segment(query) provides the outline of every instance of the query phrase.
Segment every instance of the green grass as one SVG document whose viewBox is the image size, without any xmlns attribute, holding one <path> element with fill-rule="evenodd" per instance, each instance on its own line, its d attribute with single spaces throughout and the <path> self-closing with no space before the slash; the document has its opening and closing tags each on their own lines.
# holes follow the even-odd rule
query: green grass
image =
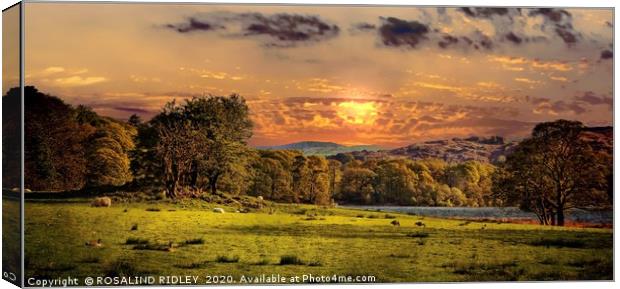
<svg viewBox="0 0 620 289">
<path fill-rule="evenodd" d="M 163 200 L 154 202 L 113 204 L 111 208 L 93 208 L 87 201 L 55 202 L 27 202 L 25 231 L 26 253 L 26 277 L 60 277 L 113 276 L 133 274 L 198 275 L 242 275 L 279 274 L 289 276 L 304 274 L 325 275 L 374 275 L 379 282 L 520 280 L 596 280 L 612 278 L 612 231 L 608 229 L 565 228 L 490 222 L 466 224 L 462 221 L 389 213 L 399 220 L 400 226 L 391 226 L 391 219 L 381 215 L 355 210 L 304 205 L 284 205 L 274 204 L 246 213 L 234 213 L 238 208 L 196 200 L 173 201 Z M 84 245 L 87 241 L 102 239 L 103 246 L 99 248 Z M 217 214 L 210 210 L 219 206 L 231 213 Z M 127 230 L 137 223 L 140 230 Z"/>
</svg>

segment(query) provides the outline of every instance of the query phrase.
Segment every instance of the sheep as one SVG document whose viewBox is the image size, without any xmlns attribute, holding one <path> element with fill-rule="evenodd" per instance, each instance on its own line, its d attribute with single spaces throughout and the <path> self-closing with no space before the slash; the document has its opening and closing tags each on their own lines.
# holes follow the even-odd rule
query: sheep
<svg viewBox="0 0 620 289">
<path fill-rule="evenodd" d="M 212 211 L 215 213 L 225 213 L 224 209 L 222 208 L 214 208 Z"/>
<path fill-rule="evenodd" d="M 262 202 L 263 201 L 263 197 L 261 196 L 259 196 L 257 197 L 258 201 Z"/>
<path fill-rule="evenodd" d="M 423 222 L 419 221 L 415 223 L 417 227 L 418 226 L 421 227 L 425 227 L 425 224 Z"/>
<path fill-rule="evenodd" d="M 94 247 L 98 248 L 103 246 L 102 241 L 103 240 L 100 239 L 96 240 L 92 240 L 88 242 L 85 243 L 86 246 Z"/>
<path fill-rule="evenodd" d="M 96 207 L 110 207 L 112 203 L 112 202 L 111 198 L 107 197 L 96 197 L 91 204 L 91 206 Z"/>
<path fill-rule="evenodd" d="M 394 226 L 400 226 L 400 222 L 398 220 L 394 220 L 390 223 Z"/>
</svg>

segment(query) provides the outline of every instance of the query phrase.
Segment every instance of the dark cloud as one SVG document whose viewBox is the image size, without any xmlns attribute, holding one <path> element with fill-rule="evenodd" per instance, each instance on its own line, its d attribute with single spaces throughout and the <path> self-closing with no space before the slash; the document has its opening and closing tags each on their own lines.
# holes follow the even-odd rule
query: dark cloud
<svg viewBox="0 0 620 289">
<path fill-rule="evenodd" d="M 515 44 L 521 44 L 523 41 L 524 40 L 513 32 L 510 32 L 505 35 L 505 39 Z"/>
<path fill-rule="evenodd" d="M 482 7 L 463 7 L 458 9 L 458 10 L 462 12 L 466 15 L 473 18 L 490 18 L 493 16 L 509 16 L 509 8 Z"/>
<path fill-rule="evenodd" d="M 612 59 L 613 57 L 613 52 L 609 50 L 603 50 L 601 53 L 600 58 L 605 60 L 608 59 Z"/>
<path fill-rule="evenodd" d="M 458 43 L 459 41 L 459 39 L 451 35 L 449 35 L 445 34 L 447 35 L 443 35 L 441 40 L 437 43 L 439 47 L 444 49 L 452 45 L 454 45 Z"/>
<path fill-rule="evenodd" d="M 112 108 L 119 111 L 128 112 L 136 114 L 146 114 L 150 112 L 150 111 L 143 109 L 135 107 L 128 107 L 120 106 L 119 106 L 112 107 Z"/>
<path fill-rule="evenodd" d="M 577 42 L 579 40 L 577 39 L 579 35 L 575 33 L 571 26 L 559 25 L 557 25 L 555 30 L 557 34 L 557 35 L 561 37 L 565 43 L 569 44 L 573 44 Z"/>
<path fill-rule="evenodd" d="M 174 30 L 180 33 L 186 33 L 196 31 L 210 31 L 225 28 L 222 26 L 216 25 L 191 17 L 188 18 L 186 23 L 174 24 L 167 24 L 166 27 Z"/>
<path fill-rule="evenodd" d="M 530 11 L 529 14 L 531 16 L 535 16 L 539 15 L 544 17 L 550 21 L 558 23 L 561 23 L 571 18 L 573 16 L 567 11 L 562 9 L 550 8 L 538 8 Z"/>
<path fill-rule="evenodd" d="M 382 18 L 383 22 L 379 29 L 380 36 L 383 44 L 387 46 L 399 47 L 400 46 L 407 46 L 414 48 L 423 41 L 427 39 L 427 35 L 430 30 L 428 26 L 417 21 L 408 21 L 393 17 L 389 17 L 387 18 Z"/>
<path fill-rule="evenodd" d="M 575 98 L 576 100 L 587 103 L 591 105 L 607 105 L 611 108 L 613 105 L 613 100 L 611 97 L 603 96 L 605 95 L 600 96 L 591 91 L 586 91 L 583 95 L 577 96 Z"/>
<path fill-rule="evenodd" d="M 352 24 L 352 29 L 355 30 L 365 31 L 374 30 L 377 28 L 376 25 L 368 23 L 357 23 L 353 25 Z"/>
<path fill-rule="evenodd" d="M 324 40 L 338 35 L 340 28 L 336 25 L 331 25 L 323 21 L 319 18 L 315 16 L 311 16 L 290 14 L 277 14 L 266 16 L 259 13 L 248 13 L 239 15 L 249 23 L 243 29 L 245 35 L 263 35 L 268 36 L 278 41 L 269 43 L 274 46 L 289 46 L 294 43 L 298 42 L 315 41 Z"/>
<path fill-rule="evenodd" d="M 564 113 L 571 112 L 578 115 L 587 112 L 580 101 L 575 101 L 567 102 L 562 100 L 558 101 L 553 101 L 548 98 L 543 98 L 531 97 L 527 96 L 526 99 L 529 102 L 534 105 L 534 112 L 540 113 L 545 111 L 552 114 L 559 114 Z"/>
<path fill-rule="evenodd" d="M 200 14 L 193 17 L 189 17 L 185 22 L 177 24 L 167 24 L 165 27 L 172 29 L 180 33 L 197 32 L 206 32 L 216 30 L 220 30 L 225 31 L 225 35 L 230 36 L 266 36 L 268 40 L 264 41 L 266 46 L 287 47 L 293 46 L 298 43 L 311 42 L 315 42 L 328 39 L 339 35 L 339 26 L 327 23 L 316 16 L 279 13 L 281 14 L 266 15 L 259 13 L 241 13 L 221 12 L 219 13 L 212 13 Z"/>
<path fill-rule="evenodd" d="M 572 23 L 572 15 L 567 11 L 562 9 L 552 8 L 538 8 L 530 10 L 528 15 L 532 17 L 543 17 L 545 20 L 545 24 L 540 28 L 544 31 L 547 26 L 553 26 L 552 30 L 568 45 L 572 45 L 578 42 L 582 35 L 574 29 Z"/>
</svg>

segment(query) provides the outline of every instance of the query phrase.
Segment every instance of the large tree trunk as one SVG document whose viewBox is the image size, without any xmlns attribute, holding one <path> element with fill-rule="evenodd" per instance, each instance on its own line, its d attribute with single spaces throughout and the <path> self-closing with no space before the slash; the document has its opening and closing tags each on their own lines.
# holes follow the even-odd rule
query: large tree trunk
<svg viewBox="0 0 620 289">
<path fill-rule="evenodd" d="M 219 177 L 219 173 L 215 174 L 214 174 L 209 177 L 209 183 L 210 191 L 212 195 L 216 195 L 217 193 L 217 181 Z"/>
<path fill-rule="evenodd" d="M 564 209 L 562 208 L 558 208 L 557 213 L 557 218 L 556 225 L 559 226 L 564 226 L 565 224 L 565 220 Z"/>
</svg>

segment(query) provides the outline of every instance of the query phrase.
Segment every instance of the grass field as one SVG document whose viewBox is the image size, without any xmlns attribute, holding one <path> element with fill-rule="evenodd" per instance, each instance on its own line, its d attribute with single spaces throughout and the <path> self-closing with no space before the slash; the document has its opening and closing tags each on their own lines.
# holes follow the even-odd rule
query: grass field
<svg viewBox="0 0 620 289">
<path fill-rule="evenodd" d="M 606 229 L 559 228 L 530 225 L 439 219 L 401 214 L 340 209 L 300 205 L 274 205 L 249 213 L 236 213 L 230 207 L 225 214 L 212 213 L 212 207 L 222 207 L 204 202 L 178 203 L 162 202 L 114 204 L 109 208 L 95 208 L 84 202 L 26 202 L 26 277 L 146 275 L 232 275 L 236 280 L 242 275 L 278 274 L 289 276 L 305 274 L 326 275 L 373 275 L 378 282 L 450 281 L 525 280 L 590 280 L 613 279 L 612 230 Z M 101 239 L 101 247 L 90 246 L 85 243 Z M 391 225 L 397 219 L 401 226 Z"/>
</svg>

